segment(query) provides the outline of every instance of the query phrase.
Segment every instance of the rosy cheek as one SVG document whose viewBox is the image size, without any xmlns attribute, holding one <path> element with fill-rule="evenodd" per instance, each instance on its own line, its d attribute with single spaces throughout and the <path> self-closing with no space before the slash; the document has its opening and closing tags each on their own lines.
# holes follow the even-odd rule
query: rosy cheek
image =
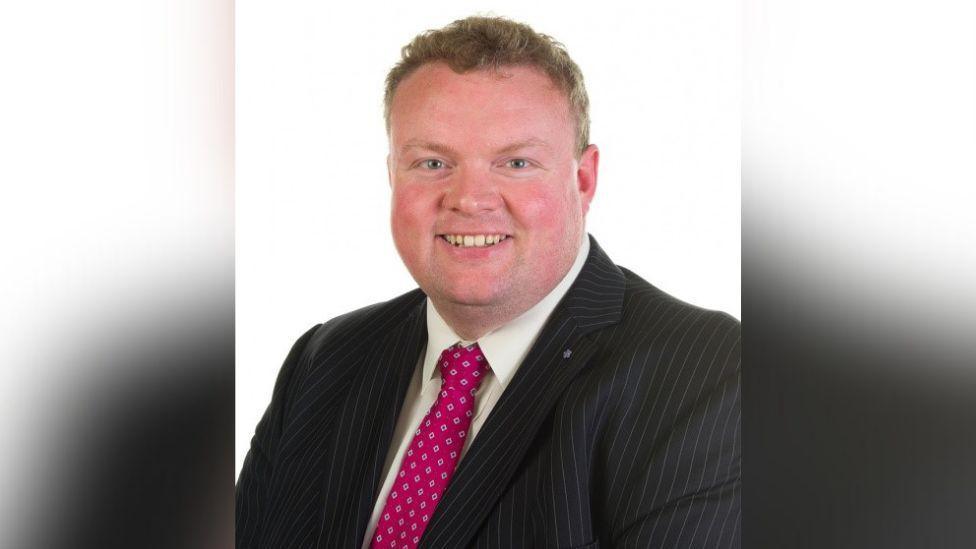
<svg viewBox="0 0 976 549">
<path fill-rule="evenodd" d="M 507 202 L 511 215 L 520 224 L 530 230 L 535 229 L 541 229 L 551 224 L 553 220 L 559 219 L 563 216 L 564 208 L 562 201 L 554 198 L 551 193 L 541 189 L 527 189 L 511 196 Z"/>
<path fill-rule="evenodd" d="M 395 191 L 392 200 L 393 207 L 394 225 L 403 232 L 416 233 L 426 232 L 435 220 L 436 210 L 431 203 L 431 198 L 415 187 L 405 186 Z"/>
</svg>

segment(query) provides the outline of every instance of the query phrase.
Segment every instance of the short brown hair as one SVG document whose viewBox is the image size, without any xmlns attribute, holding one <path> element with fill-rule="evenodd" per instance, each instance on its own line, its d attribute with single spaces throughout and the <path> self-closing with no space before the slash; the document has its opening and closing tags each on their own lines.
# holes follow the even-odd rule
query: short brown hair
<svg viewBox="0 0 976 549">
<path fill-rule="evenodd" d="M 589 145 L 589 103 L 581 70 L 568 54 L 564 46 L 549 36 L 538 33 L 527 25 L 499 17 L 472 16 L 452 23 L 441 29 L 427 31 L 417 36 L 401 50 L 401 59 L 387 75 L 384 103 L 384 115 L 388 132 L 390 128 L 390 114 L 394 94 L 400 82 L 422 65 L 432 62 L 444 62 L 454 71 L 459 74 L 473 70 L 497 70 L 505 66 L 528 66 L 542 70 L 567 96 L 571 110 L 576 119 L 576 137 L 577 156 Z"/>
</svg>

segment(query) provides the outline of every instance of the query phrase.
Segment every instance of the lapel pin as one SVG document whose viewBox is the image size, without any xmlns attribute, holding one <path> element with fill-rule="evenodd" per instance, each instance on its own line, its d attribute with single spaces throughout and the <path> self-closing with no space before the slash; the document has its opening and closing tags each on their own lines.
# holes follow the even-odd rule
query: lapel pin
<svg viewBox="0 0 976 549">
<path fill-rule="evenodd" d="M 569 359 L 572 353 L 572 352 L 570 349 L 566 349 L 563 354 L 563 357 Z"/>
</svg>

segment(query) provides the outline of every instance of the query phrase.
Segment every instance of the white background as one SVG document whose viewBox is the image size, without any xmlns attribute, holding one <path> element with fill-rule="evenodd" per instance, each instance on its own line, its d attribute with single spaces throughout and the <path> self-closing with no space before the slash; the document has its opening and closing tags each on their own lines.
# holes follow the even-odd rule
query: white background
<svg viewBox="0 0 976 549">
<path fill-rule="evenodd" d="M 555 1 L 537 7 L 521 2 L 464 3 L 288 2 L 237 5 L 236 334 L 236 464 L 238 472 L 256 424 L 269 401 L 276 373 L 294 340 L 312 325 L 353 309 L 391 298 L 416 287 L 394 249 L 389 232 L 389 190 L 385 165 L 387 144 L 382 117 L 382 96 L 385 74 L 399 58 L 400 48 L 421 32 L 476 13 L 501 15 L 520 21 L 563 42 L 583 71 L 591 101 L 591 141 L 602 149 L 598 189 L 586 227 L 613 259 L 673 295 L 698 305 L 740 315 L 740 218 L 739 201 L 740 105 L 739 13 L 737 3 L 720 0 L 640 3 L 609 9 Z"/>
</svg>

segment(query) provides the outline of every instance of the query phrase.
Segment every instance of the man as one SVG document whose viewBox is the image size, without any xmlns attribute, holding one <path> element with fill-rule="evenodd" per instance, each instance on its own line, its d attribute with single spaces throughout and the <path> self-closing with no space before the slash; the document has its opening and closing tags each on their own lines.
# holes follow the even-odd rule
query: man
<svg viewBox="0 0 976 549">
<path fill-rule="evenodd" d="M 588 140 L 588 101 L 579 69 L 559 44 L 525 26 L 498 18 L 472 17 L 415 38 L 388 76 L 386 98 L 393 236 L 398 252 L 420 289 L 330 320 L 301 336 L 284 362 L 269 408 L 258 426 L 238 483 L 237 547 L 738 547 L 739 495 L 739 323 L 727 315 L 699 309 L 672 298 L 611 261 L 584 229 L 585 216 L 596 189 L 599 152 Z"/>
</svg>

